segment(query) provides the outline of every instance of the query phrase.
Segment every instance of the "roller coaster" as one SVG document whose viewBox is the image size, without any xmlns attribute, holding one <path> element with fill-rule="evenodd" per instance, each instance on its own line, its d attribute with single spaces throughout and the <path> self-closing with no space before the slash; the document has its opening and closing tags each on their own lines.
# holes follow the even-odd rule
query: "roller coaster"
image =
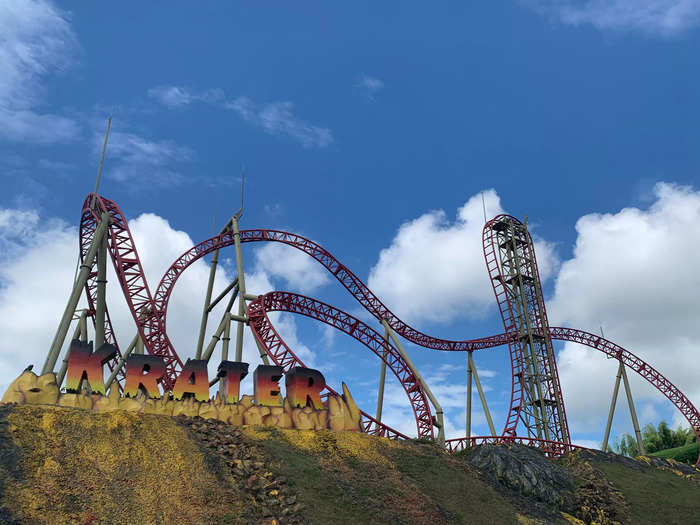
<svg viewBox="0 0 700 525">
<path fill-rule="evenodd" d="M 301 315 L 320 321 L 354 338 L 377 356 L 381 366 L 377 413 L 373 416 L 362 410 L 362 429 L 369 434 L 395 439 L 408 439 L 405 435 L 381 421 L 385 374 L 388 367 L 402 386 L 415 416 L 417 437 L 436 440 L 451 451 L 489 442 L 523 443 L 537 447 L 553 457 L 578 447 L 571 441 L 552 340 L 569 341 L 584 345 L 620 362 L 604 440 L 606 447 L 621 378 L 626 390 L 635 432 L 642 452 L 643 447 L 626 371 L 633 370 L 661 392 L 684 416 L 696 434 L 700 438 L 700 413 L 683 393 L 651 365 L 605 337 L 572 328 L 551 327 L 548 323 L 533 243 L 525 223 L 509 215 L 501 214 L 484 223 L 482 238 L 485 261 L 505 332 L 482 338 L 458 341 L 435 338 L 410 326 L 393 313 L 355 274 L 318 243 L 293 233 L 266 229 L 239 230 L 242 209 L 232 216 L 220 233 L 199 243 L 178 257 L 165 273 L 152 295 L 126 220 L 116 203 L 94 192 L 87 196 L 81 209 L 79 271 L 41 373 L 54 372 L 72 322 L 78 320 L 76 334 L 86 339 L 88 321 L 94 328 L 95 349 L 107 342 L 117 348 L 117 356 L 107 363 L 111 373 L 107 387 L 123 389 L 125 359 L 132 353 L 148 353 L 163 359 L 167 368 L 160 387 L 170 392 L 183 363 L 167 334 L 166 325 L 169 299 L 179 278 L 193 263 L 211 254 L 210 277 L 205 298 L 196 358 L 208 360 L 220 341 L 223 360 L 228 358 L 231 324 L 237 323 L 235 361 L 241 361 L 243 330 L 250 329 L 265 365 L 271 361 L 285 370 L 305 365 L 281 337 L 267 314 L 277 311 Z M 276 242 L 298 249 L 322 264 L 378 323 L 379 331 L 348 313 L 313 298 L 286 291 L 271 291 L 258 296 L 246 292 L 241 245 L 256 242 Z M 442 408 L 402 346 L 400 337 L 425 349 L 468 354 L 467 436 L 446 441 Z M 508 345 L 511 365 L 511 397 L 503 431 L 496 433 L 472 357 L 472 352 Z M 128 347 L 121 351 L 115 335 L 106 302 L 106 260 L 111 260 L 137 332 Z M 220 249 L 235 247 L 238 276 L 212 301 L 212 290 Z M 472 378 L 478 389 L 492 435 L 471 437 L 471 398 Z M 210 311 L 227 296 L 229 302 L 209 345 L 203 346 Z M 57 378 L 61 387 L 70 349 L 66 350 Z M 88 306 L 84 310 L 76 310 L 83 293 Z M 238 314 L 231 312 L 238 297 Z"/>
</svg>

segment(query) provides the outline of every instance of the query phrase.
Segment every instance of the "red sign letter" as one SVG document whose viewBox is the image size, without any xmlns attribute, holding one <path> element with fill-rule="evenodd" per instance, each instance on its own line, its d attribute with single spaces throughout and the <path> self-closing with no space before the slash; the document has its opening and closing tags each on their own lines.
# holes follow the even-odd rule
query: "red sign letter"
<svg viewBox="0 0 700 525">
<path fill-rule="evenodd" d="M 165 371 L 164 361 L 161 357 L 145 355 L 130 355 L 126 362 L 126 379 L 124 387 L 124 396 L 135 397 L 141 388 L 150 398 L 160 398 L 161 396 L 158 386 L 158 382 L 163 378 Z"/>
</svg>

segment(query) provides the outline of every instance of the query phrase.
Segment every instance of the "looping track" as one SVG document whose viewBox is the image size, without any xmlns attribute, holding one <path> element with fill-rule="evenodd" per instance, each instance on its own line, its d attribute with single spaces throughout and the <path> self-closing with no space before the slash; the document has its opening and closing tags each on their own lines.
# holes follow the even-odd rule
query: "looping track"
<svg viewBox="0 0 700 525">
<path fill-rule="evenodd" d="M 303 363 L 281 338 L 268 318 L 268 312 L 281 311 L 303 315 L 323 322 L 349 335 L 363 344 L 385 362 L 404 388 L 414 413 L 419 437 L 433 437 L 433 422 L 427 398 L 419 382 L 396 348 L 389 342 L 384 341 L 383 336 L 355 317 L 327 304 L 305 296 L 288 292 L 274 291 L 261 296 L 250 304 L 248 308 L 249 323 L 255 337 L 264 347 L 275 364 L 282 367 L 285 373 L 295 366 L 306 367 Z M 380 423 L 366 413 L 362 412 L 363 425 L 366 432 L 387 437 L 406 437 L 396 431 Z M 336 394 L 328 385 L 326 389 L 331 393 Z"/>
<path fill-rule="evenodd" d="M 125 218 L 115 202 L 90 193 L 83 204 L 80 229 L 80 256 L 84 259 L 103 211 L 109 213 L 108 250 L 129 308 L 148 352 L 164 359 L 167 368 L 162 387 L 170 390 L 183 365 L 166 334 L 167 305 L 175 283 L 184 270 L 197 260 L 214 251 L 234 244 L 234 233 L 229 231 L 201 242 L 180 256 L 165 273 L 154 295 L 151 294 Z M 263 344 L 271 358 L 280 366 L 287 367 L 302 363 L 281 339 L 267 317 L 266 311 L 278 310 L 301 314 L 320 320 L 358 339 L 380 357 L 387 350 L 386 361 L 408 394 L 416 417 L 419 436 L 432 435 L 432 416 L 424 393 L 391 344 L 386 344 L 379 334 L 350 315 L 320 301 L 287 292 L 270 292 L 249 305 L 250 323 L 256 338 Z M 397 334 L 418 345 L 431 349 L 447 351 L 469 351 L 491 348 L 511 343 L 518 334 L 507 328 L 505 333 L 470 340 L 454 341 L 432 337 L 409 326 L 390 311 L 369 289 L 363 282 L 319 244 L 298 235 L 276 230 L 255 229 L 240 231 L 240 242 L 279 242 L 303 251 L 318 261 L 349 291 L 364 308 L 378 320 L 385 320 Z M 550 338 L 583 344 L 621 361 L 644 378 L 668 398 L 684 415 L 700 440 L 700 414 L 687 397 L 665 377 L 638 357 L 612 342 L 584 331 L 566 328 L 549 327 Z M 407 437 L 363 413 L 364 431 L 389 437 Z M 90 275 L 85 287 L 90 317 L 95 321 L 96 276 L 95 272 Z M 108 312 L 105 319 L 105 339 L 118 349 Z M 515 351 L 511 353 L 514 374 L 523 361 Z M 519 407 L 515 391 L 512 396 L 511 413 Z M 500 435 L 500 439 L 533 439 Z M 113 369 L 116 359 L 108 365 Z M 489 270 L 489 256 L 485 253 Z"/>
<path fill-rule="evenodd" d="M 166 370 L 163 385 L 166 389 L 172 389 L 178 371 L 182 369 L 182 363 L 167 338 L 164 325 L 165 313 L 158 311 L 155 307 L 138 254 L 125 217 L 114 201 L 90 193 L 83 203 L 80 228 L 80 259 L 82 264 L 103 212 L 108 212 L 110 220 L 107 238 L 109 253 L 123 293 L 140 335 L 144 341 L 149 341 L 154 333 L 167 340 L 167 344 L 159 348 L 157 352 L 148 346 L 149 353 L 160 356 L 164 359 Z M 97 272 L 91 272 L 85 286 L 89 309 L 88 315 L 95 324 L 95 301 L 97 290 Z M 107 364 L 112 371 L 120 354 L 108 311 L 105 316 L 105 341 L 114 345 L 117 349 L 117 357 Z M 123 370 L 117 377 L 122 388 Z"/>
</svg>

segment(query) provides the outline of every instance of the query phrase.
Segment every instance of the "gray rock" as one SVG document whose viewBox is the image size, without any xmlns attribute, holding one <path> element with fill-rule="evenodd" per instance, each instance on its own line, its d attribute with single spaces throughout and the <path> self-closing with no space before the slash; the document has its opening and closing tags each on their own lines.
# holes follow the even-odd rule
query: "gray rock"
<svg viewBox="0 0 700 525">
<path fill-rule="evenodd" d="M 574 483 L 569 473 L 563 468 L 547 459 L 543 453 L 531 447 L 516 444 L 510 445 L 501 444 L 495 445 L 488 444 L 480 446 L 468 457 L 468 461 L 480 470 L 485 477 L 514 492 L 540 501 L 554 508 L 565 510 L 571 507 Z"/>
</svg>

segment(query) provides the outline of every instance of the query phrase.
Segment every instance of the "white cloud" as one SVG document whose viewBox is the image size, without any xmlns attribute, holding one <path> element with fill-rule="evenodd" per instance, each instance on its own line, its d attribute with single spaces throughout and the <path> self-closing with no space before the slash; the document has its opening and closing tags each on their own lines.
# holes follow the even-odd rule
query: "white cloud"
<svg viewBox="0 0 700 525">
<path fill-rule="evenodd" d="M 378 78 L 363 74 L 360 79 L 355 85 L 362 93 L 367 99 L 374 101 L 375 99 L 375 95 L 384 88 L 384 82 Z"/>
<path fill-rule="evenodd" d="M 689 30 L 700 24 L 700 0 L 525 0 L 526 4 L 531 6 L 538 11 L 555 17 L 565 24 L 578 25 L 589 24 L 601 30 L 629 30 L 666 36 L 673 36 Z"/>
<path fill-rule="evenodd" d="M 150 164 L 160 166 L 172 161 L 186 161 L 191 159 L 192 151 L 188 148 L 177 145 L 170 141 L 152 141 L 132 133 L 122 132 L 115 132 L 110 134 L 108 152 L 109 156 L 117 158 L 127 163 Z M 96 140 L 99 139 L 100 145 L 104 137 L 96 136 Z"/>
<path fill-rule="evenodd" d="M 307 254 L 284 244 L 269 243 L 255 251 L 255 256 L 258 267 L 271 276 L 282 278 L 290 291 L 306 294 L 312 292 L 330 281 L 327 271 L 316 261 Z"/>
<path fill-rule="evenodd" d="M 120 182 L 137 181 L 147 177 L 150 183 L 154 183 L 162 185 L 179 185 L 185 182 L 186 178 L 178 172 L 178 166 L 182 163 L 191 161 L 195 153 L 189 148 L 168 140 L 152 140 L 130 132 L 115 131 L 110 133 L 108 146 L 106 152 L 105 171 L 108 176 Z M 104 139 L 102 132 L 95 131 L 93 135 L 93 149 L 96 154 L 101 151 Z"/>
<path fill-rule="evenodd" d="M 445 433 L 446 439 L 465 437 L 466 423 L 467 368 L 465 359 L 464 366 L 445 364 L 436 367 L 430 366 L 423 370 L 425 380 L 444 412 Z M 388 370 L 385 392 L 382 421 L 391 427 L 409 436 L 417 436 L 415 419 L 405 392 L 392 373 Z M 472 435 L 491 435 L 475 386 L 472 393 Z M 377 383 L 373 381 L 369 396 L 364 396 L 365 407 L 374 407 L 376 402 Z M 481 376 L 481 369 L 479 369 L 482 386 L 485 392 L 493 391 L 492 387 Z M 493 413 L 493 396 L 486 395 L 492 416 L 499 416 Z M 430 408 L 432 414 L 435 415 L 435 409 L 431 403 Z M 375 411 L 369 411 L 373 416 Z M 437 427 L 435 431 L 437 437 Z"/>
<path fill-rule="evenodd" d="M 41 83 L 43 78 L 52 72 L 61 72 L 70 67 L 78 44 L 70 24 L 68 14 L 56 8 L 52 3 L 41 0 L 6 0 L 0 4 L 0 138 L 13 141 L 24 141 L 40 143 L 63 142 L 74 139 L 79 133 L 79 127 L 73 119 L 57 115 L 40 113 L 38 108 L 43 101 L 45 91 Z"/>
<path fill-rule="evenodd" d="M 311 124 L 297 117 L 293 112 L 293 103 L 289 101 L 279 101 L 261 104 L 257 103 L 245 96 L 240 96 L 232 100 L 225 100 L 224 92 L 217 88 L 196 92 L 185 87 L 164 85 L 149 89 L 148 95 L 167 107 L 172 108 L 182 107 L 198 101 L 216 105 L 232 111 L 239 115 L 242 119 L 271 135 L 286 136 L 301 144 L 305 148 L 322 148 L 330 145 L 333 141 L 332 133 L 330 129 Z"/>
<path fill-rule="evenodd" d="M 77 228 L 58 220 L 40 221 L 39 215 L 33 210 L 14 210 L 2 209 L 0 214 L 0 331 L 4 334 L 0 344 L 0 389 L 1 393 L 28 363 L 33 363 L 36 370 L 41 368 L 72 286 L 78 250 Z M 168 309 L 168 334 L 183 362 L 194 355 L 209 269 L 204 260 L 196 262 L 184 272 L 173 290 Z M 154 292 L 163 273 L 175 259 L 195 244 L 185 232 L 175 230 L 162 217 L 146 213 L 128 222 L 152 292 Z M 110 314 L 121 348 L 125 347 L 135 334 L 135 327 L 112 267 L 108 264 L 107 298 Z M 311 367 L 314 363 L 314 354 L 298 338 L 294 319 L 290 314 L 272 313 L 270 317 L 279 333 L 296 353 Z M 258 270 L 245 276 L 250 293 L 264 293 L 274 288 L 266 274 Z M 248 328 L 245 329 L 243 360 L 249 362 L 252 370 L 260 363 L 259 353 Z M 206 346 L 219 322 L 225 305 L 223 300 L 211 314 L 205 341 Z M 233 278 L 220 266 L 213 293 L 218 294 Z M 220 354 L 220 343 L 210 362 L 210 376 L 214 377 Z M 236 328 L 234 324 L 229 357 L 234 357 Z M 249 376 L 244 383 L 243 391 L 253 393 Z"/>
<path fill-rule="evenodd" d="M 219 89 L 210 89 L 200 93 L 194 92 L 189 88 L 178 86 L 169 86 L 165 85 L 155 87 L 148 90 L 148 96 L 171 109 L 185 106 L 197 101 L 201 101 L 214 103 L 223 101 L 223 91 Z"/>
<path fill-rule="evenodd" d="M 460 317 L 482 318 L 496 303 L 484 261 L 482 245 L 483 211 L 481 195 L 477 194 L 469 199 L 458 211 L 454 223 L 448 220 L 444 211 L 432 211 L 403 224 L 399 229 L 390 246 L 380 252 L 378 261 L 370 271 L 368 286 L 397 315 L 407 322 L 426 321 L 440 323 L 446 323 Z M 557 262 L 552 245 L 540 240 L 533 235 L 541 278 L 545 280 L 552 274 Z M 484 192 L 484 199 L 490 218 L 503 212 L 498 195 L 492 188 Z M 441 308 L 435 308 L 433 301 L 416 300 L 419 297 L 439 297 Z"/>
<path fill-rule="evenodd" d="M 191 103 L 193 99 L 192 95 L 188 89 L 176 86 L 160 86 L 149 89 L 148 92 L 149 97 L 154 98 L 162 104 L 170 108 L 180 107 Z"/>
<path fill-rule="evenodd" d="M 555 284 L 555 294 L 547 306 L 551 325 L 569 326 L 593 332 L 602 324 L 607 337 L 651 364 L 686 394 L 696 406 L 700 406 L 700 363 L 696 358 L 700 349 L 700 324 L 697 319 L 698 293 L 700 289 L 700 275 L 697 271 L 697 262 L 700 258 L 700 193 L 690 188 L 661 183 L 654 186 L 655 200 L 648 209 L 626 208 L 614 214 L 591 214 L 581 217 L 576 223 L 577 237 L 573 257 L 563 263 Z M 597 351 L 568 342 L 558 356 L 558 364 L 571 430 L 583 432 L 601 428 L 606 417 L 618 362 L 606 358 Z M 629 376 L 636 403 L 654 405 L 638 409 L 641 418 L 655 418 L 657 409 L 671 406 L 661 394 L 631 371 Z M 622 388 L 618 405 L 618 415 L 627 411 Z M 651 422 L 641 419 L 640 424 Z"/>
<path fill-rule="evenodd" d="M 313 125 L 299 119 L 292 113 L 293 103 L 288 101 L 275 102 L 264 104 L 258 104 L 246 97 L 239 97 L 225 104 L 227 108 L 232 110 L 248 122 L 262 129 L 269 134 L 287 136 L 298 142 L 305 148 L 324 148 L 333 142 L 332 134 L 330 129 Z"/>
</svg>

